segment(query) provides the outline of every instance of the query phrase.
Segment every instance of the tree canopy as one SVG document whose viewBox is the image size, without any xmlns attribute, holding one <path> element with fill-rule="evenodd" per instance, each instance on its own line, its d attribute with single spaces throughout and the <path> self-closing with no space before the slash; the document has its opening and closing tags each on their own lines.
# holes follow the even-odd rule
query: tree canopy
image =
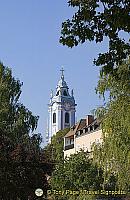
<svg viewBox="0 0 130 200">
<path fill-rule="evenodd" d="M 22 83 L 21 84 L 19 80 L 17 80 L 12 76 L 12 72 L 10 68 L 6 67 L 1 63 L 0 64 L 0 129 L 1 133 L 5 134 L 11 138 L 14 142 L 18 140 L 19 138 L 25 134 L 29 134 L 29 132 L 34 130 L 35 128 L 36 130 L 38 120 L 38 116 L 33 116 L 31 111 L 28 110 L 23 104 L 19 102 L 19 98 L 21 93 L 21 89 Z"/>
<path fill-rule="evenodd" d="M 98 66 L 102 66 L 101 73 L 101 77 L 103 73 L 104 74 L 111 74 L 115 73 L 119 64 L 130 55 L 130 47 L 128 35 L 130 31 L 130 1 L 128 0 L 72 0 L 68 1 L 69 6 L 75 8 L 75 13 L 71 19 L 69 19 L 62 23 L 62 27 L 60 41 L 63 45 L 67 45 L 69 47 L 77 46 L 80 43 L 84 43 L 88 40 L 89 41 L 96 41 L 96 43 L 104 41 L 105 37 L 107 38 L 109 43 L 109 47 L 108 52 L 99 54 L 98 59 L 93 62 Z M 123 34 L 123 38 L 122 36 L 121 32 Z"/>
<path fill-rule="evenodd" d="M 13 200 L 17 199 L 21 200 L 26 199 L 35 199 L 35 190 L 40 187 L 44 192 L 45 195 L 48 186 L 47 181 L 46 174 L 51 174 L 52 166 L 48 162 L 48 160 L 40 146 L 41 140 L 40 134 L 35 134 L 32 132 L 36 129 L 38 120 L 38 116 L 33 116 L 32 112 L 27 109 L 24 105 L 20 103 L 19 99 L 21 92 L 21 88 L 22 84 L 12 76 L 12 72 L 10 68 L 5 67 L 1 62 L 0 65 L 0 199 L 7 200 Z M 31 131 L 32 136 L 28 135 Z"/>
<path fill-rule="evenodd" d="M 52 175 L 51 180 L 51 186 L 53 190 L 60 190 L 64 191 L 69 190 L 75 191 L 86 190 L 96 190 L 101 189 L 103 180 L 102 174 L 102 170 L 98 168 L 97 167 L 97 166 L 92 163 L 92 161 L 86 153 L 82 151 L 76 154 L 71 155 L 70 157 L 65 159 L 63 163 L 59 163 L 56 167 Z M 59 196 L 57 199 L 67 199 L 72 198 L 68 195 L 64 194 L 64 198 Z"/>
<path fill-rule="evenodd" d="M 105 78 L 99 81 L 98 87 L 100 87 L 100 93 L 104 92 L 104 90 L 108 90 L 110 93 L 110 98 L 107 104 L 104 108 L 99 109 L 99 114 L 102 120 L 103 140 L 103 144 L 96 148 L 94 152 L 95 158 L 98 162 L 104 169 L 106 180 L 112 172 L 117 178 L 117 187 L 121 188 L 129 192 L 130 188 L 130 151 L 130 96 L 130 60 L 125 60 L 122 65 L 118 65 L 117 76 L 115 77 L 107 76 L 107 79 Z"/>
</svg>

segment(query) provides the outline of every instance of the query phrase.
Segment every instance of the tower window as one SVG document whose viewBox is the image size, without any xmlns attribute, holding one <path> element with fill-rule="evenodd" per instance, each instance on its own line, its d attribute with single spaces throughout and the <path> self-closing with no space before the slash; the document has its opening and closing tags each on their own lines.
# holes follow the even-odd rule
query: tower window
<svg viewBox="0 0 130 200">
<path fill-rule="evenodd" d="M 53 113 L 53 123 L 56 123 L 56 113 Z"/>
<path fill-rule="evenodd" d="M 59 94 L 59 90 L 56 95 L 57 97 Z"/>
<path fill-rule="evenodd" d="M 65 115 L 65 123 L 69 123 L 70 119 L 69 120 L 70 117 L 68 112 L 66 112 Z"/>
<path fill-rule="evenodd" d="M 67 93 L 64 89 L 63 95 L 66 96 L 67 96 Z"/>
</svg>

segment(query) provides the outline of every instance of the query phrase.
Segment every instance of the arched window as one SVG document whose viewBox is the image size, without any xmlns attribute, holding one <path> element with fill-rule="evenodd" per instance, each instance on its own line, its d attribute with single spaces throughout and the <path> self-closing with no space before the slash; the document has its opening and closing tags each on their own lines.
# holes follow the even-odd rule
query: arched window
<svg viewBox="0 0 130 200">
<path fill-rule="evenodd" d="M 56 113 L 53 113 L 53 123 L 56 123 Z"/>
<path fill-rule="evenodd" d="M 69 113 L 67 111 L 65 114 L 65 123 L 69 123 L 70 119 L 69 118 Z"/>
<path fill-rule="evenodd" d="M 63 95 L 66 96 L 67 96 L 67 93 L 64 89 Z"/>
</svg>

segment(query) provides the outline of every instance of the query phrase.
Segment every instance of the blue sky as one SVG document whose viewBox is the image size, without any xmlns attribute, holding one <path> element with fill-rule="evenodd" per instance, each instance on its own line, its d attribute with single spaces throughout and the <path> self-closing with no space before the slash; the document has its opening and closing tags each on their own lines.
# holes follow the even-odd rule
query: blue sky
<svg viewBox="0 0 130 200">
<path fill-rule="evenodd" d="M 20 79 L 24 84 L 22 88 L 22 93 L 20 101 L 29 109 L 33 112 L 34 115 L 39 115 L 40 117 L 37 131 L 44 135 L 46 127 L 46 123 L 48 114 L 47 104 L 49 103 L 50 91 L 51 89 L 55 90 L 58 81 L 60 77 L 60 70 L 62 66 L 64 66 L 65 72 L 65 79 L 67 82 L 70 89 L 74 88 L 74 94 L 77 105 L 77 113 L 76 111 L 77 120 L 84 117 L 94 108 L 101 104 L 98 95 L 95 94 L 95 88 L 98 80 L 99 72 L 99 68 L 93 65 L 93 59 L 97 57 L 100 52 L 104 52 L 107 47 L 107 42 L 102 44 L 90 43 L 90 42 L 71 49 L 65 46 L 62 46 L 59 42 L 60 33 L 62 21 L 63 21 L 71 17 L 74 12 L 72 8 L 68 7 L 67 0 L 46 1 L 42 0 L 24 0 L 20 1 L 16 0 L 1 0 L 0 5 L 1 10 L 0 15 L 0 59 L 4 64 L 4 65 L 12 68 L 13 74 L 16 78 Z"/>
</svg>

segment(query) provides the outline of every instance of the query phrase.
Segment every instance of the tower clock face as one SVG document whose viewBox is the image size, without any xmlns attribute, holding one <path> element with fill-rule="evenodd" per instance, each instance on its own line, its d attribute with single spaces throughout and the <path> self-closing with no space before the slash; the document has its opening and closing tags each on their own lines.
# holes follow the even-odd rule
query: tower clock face
<svg viewBox="0 0 130 200">
<path fill-rule="evenodd" d="M 70 104 L 69 103 L 65 103 L 65 109 L 68 110 L 70 109 Z"/>
</svg>

